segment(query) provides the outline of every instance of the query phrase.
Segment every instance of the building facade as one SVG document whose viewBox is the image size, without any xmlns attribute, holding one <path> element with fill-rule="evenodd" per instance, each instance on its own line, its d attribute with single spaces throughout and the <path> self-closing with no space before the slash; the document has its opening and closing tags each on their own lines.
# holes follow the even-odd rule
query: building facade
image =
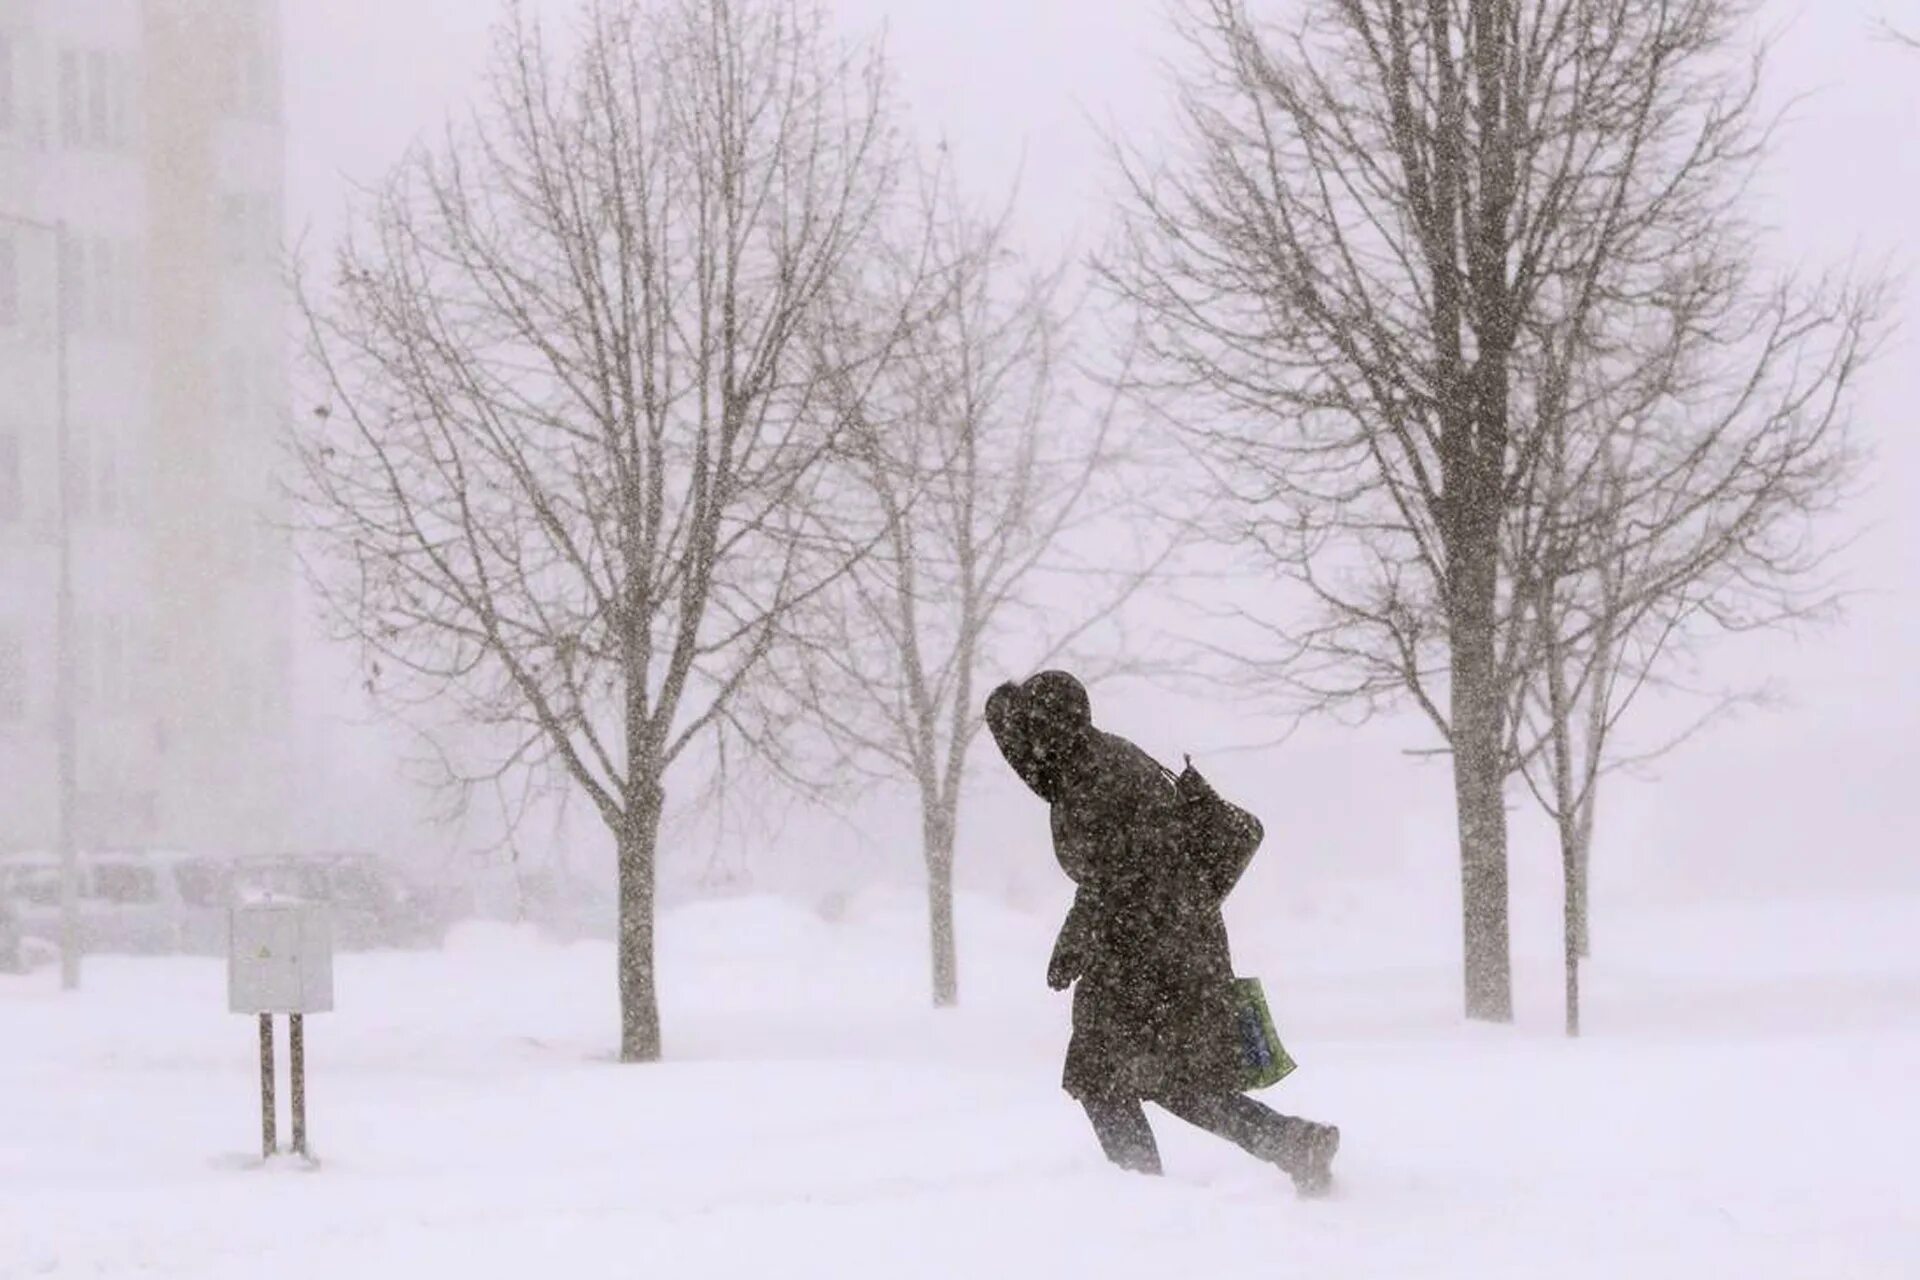
<svg viewBox="0 0 1920 1280">
<path fill-rule="evenodd" d="M 292 558 L 276 517 L 274 473 L 287 399 L 285 296 L 281 252 L 284 153 L 278 0 L 0 0 L 0 851 L 54 847 L 57 818 L 56 590 L 60 521 L 55 350 L 63 326 L 69 350 L 68 476 L 77 752 L 75 838 L 82 848 L 172 846 L 240 853 L 284 843 L 291 754 Z M 65 224 L 66 256 L 58 265 L 53 232 L 18 221 Z"/>
</svg>

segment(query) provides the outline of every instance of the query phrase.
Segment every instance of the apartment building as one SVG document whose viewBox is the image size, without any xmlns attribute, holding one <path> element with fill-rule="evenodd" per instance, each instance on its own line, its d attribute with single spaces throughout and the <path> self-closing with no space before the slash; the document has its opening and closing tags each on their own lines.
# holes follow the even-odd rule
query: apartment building
<svg viewBox="0 0 1920 1280">
<path fill-rule="evenodd" d="M 284 170 L 278 0 L 0 0 L 0 850 L 53 847 L 57 825 L 56 674 L 60 509 L 55 352 L 64 327 L 70 367 L 67 440 L 76 738 L 76 839 L 82 847 L 180 846 L 241 852 L 283 843 L 289 789 L 293 572 L 286 540 L 277 530 L 273 473 L 286 406 L 286 313 L 280 252 Z M 53 223 L 65 226 L 66 260 L 57 260 Z"/>
</svg>

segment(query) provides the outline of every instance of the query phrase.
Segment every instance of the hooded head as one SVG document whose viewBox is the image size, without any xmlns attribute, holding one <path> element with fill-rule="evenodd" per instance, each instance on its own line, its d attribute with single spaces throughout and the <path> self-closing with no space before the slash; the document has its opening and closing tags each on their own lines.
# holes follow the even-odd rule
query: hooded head
<svg viewBox="0 0 1920 1280">
<path fill-rule="evenodd" d="M 1043 732 L 1055 743 L 1064 746 L 1079 743 L 1091 726 L 1090 701 L 1086 689 L 1076 677 L 1062 670 L 1047 670 L 1030 677 L 1021 687 L 1037 732 Z"/>
<path fill-rule="evenodd" d="M 1003 685 L 988 702 L 987 715 L 989 727 L 1009 764 L 1036 794 L 1051 803 L 1059 797 L 1064 769 L 1083 752 L 1092 728 L 1089 697 L 1083 684 L 1066 671 L 1050 670 L 1038 673 L 1019 685 Z"/>
</svg>

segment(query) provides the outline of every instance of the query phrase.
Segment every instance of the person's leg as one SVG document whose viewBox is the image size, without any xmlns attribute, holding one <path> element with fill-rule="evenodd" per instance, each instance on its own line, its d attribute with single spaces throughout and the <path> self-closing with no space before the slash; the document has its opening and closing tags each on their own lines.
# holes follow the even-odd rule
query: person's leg
<svg viewBox="0 0 1920 1280">
<path fill-rule="evenodd" d="M 1155 1100 L 1174 1115 L 1202 1129 L 1227 1139 L 1256 1157 L 1274 1164 L 1290 1174 L 1303 1192 L 1314 1193 L 1326 1191 L 1333 1152 L 1337 1149 L 1338 1131 L 1334 1127 L 1279 1113 L 1243 1093 L 1198 1095 L 1177 1095 Z"/>
<path fill-rule="evenodd" d="M 1145 1174 L 1161 1174 L 1162 1167 L 1154 1136 L 1140 1101 L 1135 1099 L 1105 1100 L 1086 1099 L 1083 1105 L 1107 1158 L 1122 1168 Z"/>
<path fill-rule="evenodd" d="M 1314 1126 L 1310 1122 L 1276 1112 L 1242 1093 L 1174 1095 L 1154 1100 L 1181 1120 L 1233 1142 L 1254 1156 L 1292 1170 Z"/>
</svg>

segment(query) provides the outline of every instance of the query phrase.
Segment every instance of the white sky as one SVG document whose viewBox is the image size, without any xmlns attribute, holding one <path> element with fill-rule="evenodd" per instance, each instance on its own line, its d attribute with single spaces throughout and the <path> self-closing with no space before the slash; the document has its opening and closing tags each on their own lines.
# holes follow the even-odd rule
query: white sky
<svg viewBox="0 0 1920 1280">
<path fill-rule="evenodd" d="M 1602 842 L 1619 850 L 1600 877 L 1714 886 L 1920 877 L 1920 859 L 1911 854 L 1911 743 L 1920 717 L 1920 434 L 1914 430 L 1920 383 L 1913 339 L 1897 334 L 1858 400 L 1863 437 L 1879 455 L 1855 515 L 1862 532 L 1849 557 L 1850 583 L 1862 593 L 1844 626 L 1799 639 L 1776 637 L 1723 650 L 1727 660 L 1783 680 L 1794 704 L 1720 729 L 1662 766 L 1657 782 L 1624 781 L 1604 798 Z M 964 172 L 988 191 L 1004 186 L 1021 165 L 1023 221 L 1045 242 L 1090 241 L 1104 223 L 1108 173 L 1091 117 L 1130 131 L 1154 126 L 1163 85 L 1154 59 L 1167 48 L 1158 0 L 840 0 L 852 31 L 885 19 L 896 74 L 920 132 L 948 136 Z M 1920 28 L 1920 0 L 1799 0 L 1766 8 L 1779 39 L 1770 87 L 1779 103 L 1800 95 L 1755 208 L 1786 258 L 1811 264 L 1888 261 L 1910 266 L 1920 193 L 1920 56 L 1875 40 L 1871 19 L 1909 12 Z M 290 228 L 316 252 L 337 225 L 348 181 L 371 181 L 473 90 L 494 5 L 485 0 L 284 0 L 288 40 Z M 1263 756 L 1223 758 L 1218 770 L 1313 862 L 1374 865 L 1410 858 L 1441 870 L 1451 855 L 1451 805 L 1443 767 L 1411 763 L 1401 750 L 1433 745 L 1421 725 L 1381 722 L 1359 730 L 1320 727 Z M 1227 708 L 1166 701 L 1145 691 L 1095 713 L 1164 757 L 1262 735 Z M 977 821 L 987 830 L 1023 830 L 1037 818 L 987 786 Z M 1515 859 L 1547 860 L 1545 841 L 1521 828 Z M 567 14 L 566 0 L 540 0 L 540 11 Z M 1920 301 L 1909 280 L 1904 309 Z"/>
</svg>

